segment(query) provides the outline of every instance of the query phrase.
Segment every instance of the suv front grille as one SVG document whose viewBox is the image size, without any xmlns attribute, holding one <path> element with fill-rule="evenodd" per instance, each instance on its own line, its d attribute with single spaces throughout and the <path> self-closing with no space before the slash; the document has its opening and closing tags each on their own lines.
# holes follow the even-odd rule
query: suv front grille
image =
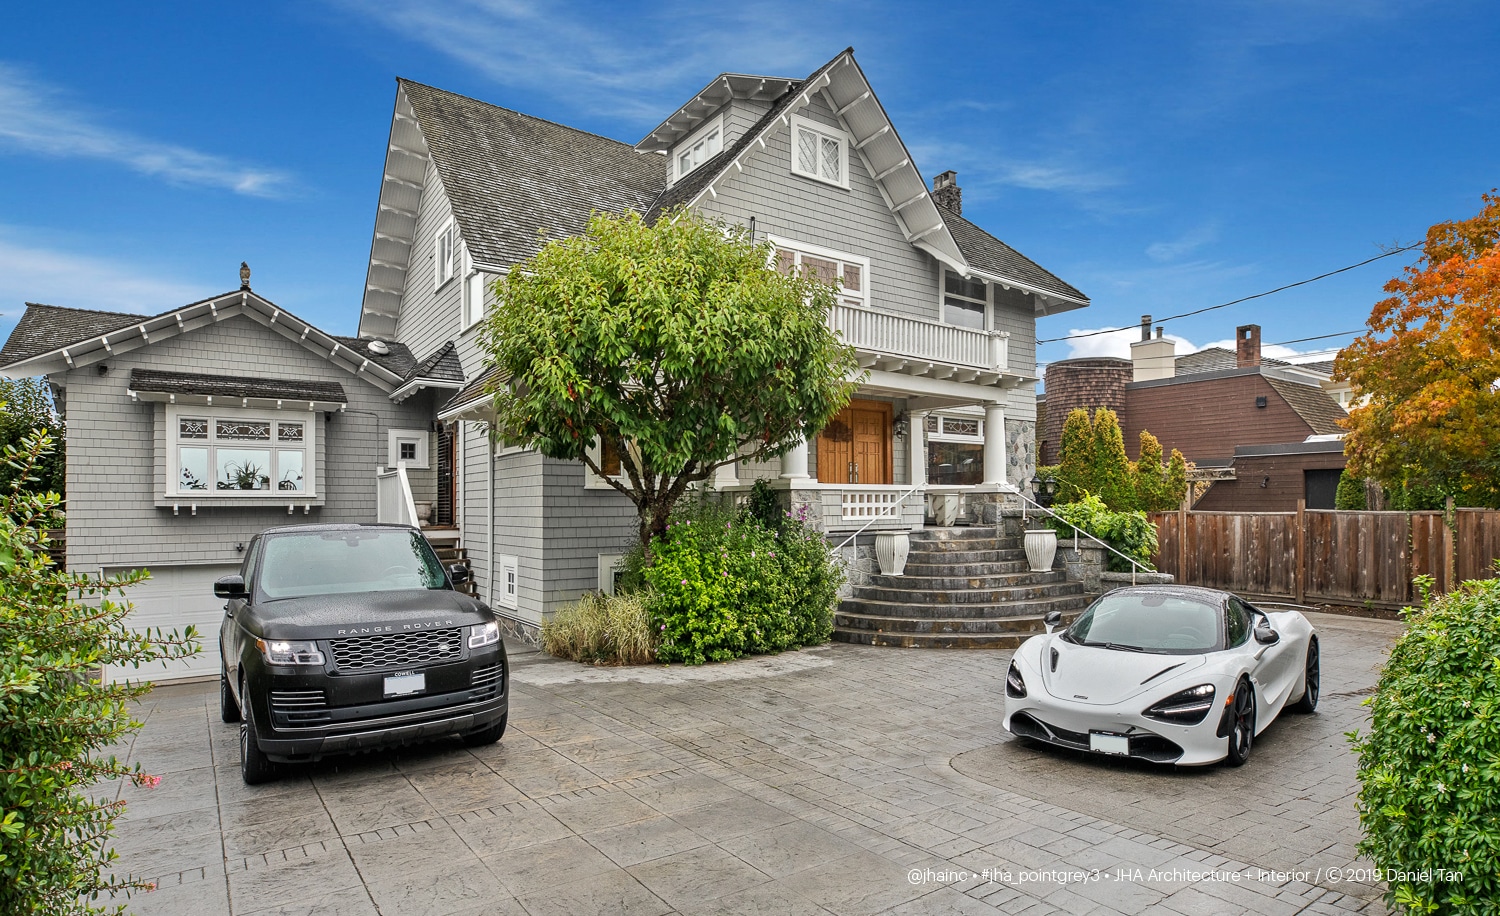
<svg viewBox="0 0 1500 916">
<path fill-rule="evenodd" d="M 360 671 L 409 667 L 461 659 L 463 630 L 455 628 L 405 633 L 396 633 L 330 640 L 329 644 L 335 668 L 341 671 Z"/>
<path fill-rule="evenodd" d="M 502 683 L 503 669 L 501 664 L 496 664 L 475 669 L 471 675 L 471 687 L 478 691 L 492 693 L 498 692 Z"/>
</svg>

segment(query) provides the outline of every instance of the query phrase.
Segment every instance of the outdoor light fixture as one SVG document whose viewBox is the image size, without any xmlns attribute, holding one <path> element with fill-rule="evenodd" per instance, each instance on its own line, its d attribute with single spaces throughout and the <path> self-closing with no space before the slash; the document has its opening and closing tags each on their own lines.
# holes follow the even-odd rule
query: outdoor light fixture
<svg viewBox="0 0 1500 916">
<path fill-rule="evenodd" d="M 1030 482 L 1031 487 L 1036 496 L 1038 504 L 1045 508 L 1050 507 L 1053 503 L 1055 495 L 1058 489 L 1058 482 L 1055 477 L 1042 478 L 1038 475 L 1033 477 Z"/>
<path fill-rule="evenodd" d="M 904 412 L 896 415 L 893 421 L 892 427 L 894 436 L 899 438 L 903 438 L 907 435 L 909 428 L 909 416 Z"/>
</svg>

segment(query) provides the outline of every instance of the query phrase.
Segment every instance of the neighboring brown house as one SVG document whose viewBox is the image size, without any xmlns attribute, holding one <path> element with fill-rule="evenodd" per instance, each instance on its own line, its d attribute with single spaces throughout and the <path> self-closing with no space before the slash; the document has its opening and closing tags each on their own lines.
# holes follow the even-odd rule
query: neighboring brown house
<svg viewBox="0 0 1500 916">
<path fill-rule="evenodd" d="M 1218 480 L 1195 505 L 1196 509 L 1273 511 L 1293 508 L 1304 497 L 1312 508 L 1332 508 L 1338 477 L 1345 463 L 1338 420 L 1347 414 L 1340 403 L 1345 391 L 1329 381 L 1328 364 L 1294 365 L 1260 356 L 1260 326 L 1244 325 L 1236 331 L 1236 353 L 1216 347 L 1176 358 L 1172 340 L 1150 335 L 1150 317 L 1144 319 L 1142 340 L 1132 345 L 1132 359 L 1095 358 L 1061 361 L 1047 365 L 1044 418 L 1039 425 L 1040 463 L 1058 462 L 1062 425 L 1071 409 L 1109 407 L 1119 413 L 1128 454 L 1136 459 L 1140 432 L 1147 429 L 1161 441 L 1165 453 L 1177 448 L 1200 468 L 1222 468 L 1232 479 Z"/>
</svg>

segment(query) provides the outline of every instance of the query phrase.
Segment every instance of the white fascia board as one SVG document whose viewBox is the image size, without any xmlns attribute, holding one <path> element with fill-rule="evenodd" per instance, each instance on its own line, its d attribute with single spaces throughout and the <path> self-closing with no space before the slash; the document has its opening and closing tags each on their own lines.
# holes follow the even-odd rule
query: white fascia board
<svg viewBox="0 0 1500 916">
<path fill-rule="evenodd" d="M 989 386 L 935 379 L 870 368 L 863 373 L 850 376 L 851 381 L 862 381 L 864 385 L 883 389 L 910 393 L 916 395 L 948 398 L 971 404 L 979 404 L 1002 400 L 1007 397 L 1010 389 L 1035 380 L 1025 376 L 1006 376 L 1007 384 L 1000 386 Z"/>
<path fill-rule="evenodd" d="M 1038 308 L 1038 312 L 1050 315 L 1078 308 L 1088 307 L 1091 303 L 1086 299 L 1081 300 L 1052 291 L 1048 291 L 1009 277 L 975 268 L 971 268 L 963 275 L 976 277 L 994 283 L 1023 290 L 1045 298 L 1072 304 L 1065 308 Z"/>
<path fill-rule="evenodd" d="M 455 391 L 462 389 L 463 384 L 447 380 L 441 380 L 418 377 L 407 382 L 399 387 L 389 395 L 390 400 L 398 403 L 424 389 L 439 389 Z"/>
</svg>

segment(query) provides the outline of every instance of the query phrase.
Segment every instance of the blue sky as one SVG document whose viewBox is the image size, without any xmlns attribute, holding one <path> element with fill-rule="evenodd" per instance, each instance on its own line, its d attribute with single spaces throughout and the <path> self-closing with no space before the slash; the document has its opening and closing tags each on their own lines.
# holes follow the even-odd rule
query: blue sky
<svg viewBox="0 0 1500 916">
<path fill-rule="evenodd" d="M 27 301 L 151 314 L 235 287 L 240 260 L 251 263 L 256 291 L 336 334 L 355 331 L 396 76 L 401 75 L 632 143 L 721 70 L 802 77 L 850 44 L 925 175 L 957 169 L 967 216 L 1090 295 L 1093 307 L 1039 322 L 1044 339 L 1189 311 L 1307 278 L 1419 240 L 1430 223 L 1475 214 L 1483 192 L 1500 183 L 1500 10 L 1488 2 L 1018 3 L 780 2 L 626 4 L 508 0 L 307 0 L 303 2 L 104 4 L 60 1 L 13 10 L 0 37 L 0 330 L 7 334 Z M 1236 324 L 1259 322 L 1267 344 L 1359 329 L 1403 254 L 1290 292 L 1166 325 L 1192 348 L 1231 339 Z M 1124 351 L 1129 332 L 1043 345 L 1041 360 Z M 1294 344 L 1304 352 L 1348 339 Z"/>
</svg>

